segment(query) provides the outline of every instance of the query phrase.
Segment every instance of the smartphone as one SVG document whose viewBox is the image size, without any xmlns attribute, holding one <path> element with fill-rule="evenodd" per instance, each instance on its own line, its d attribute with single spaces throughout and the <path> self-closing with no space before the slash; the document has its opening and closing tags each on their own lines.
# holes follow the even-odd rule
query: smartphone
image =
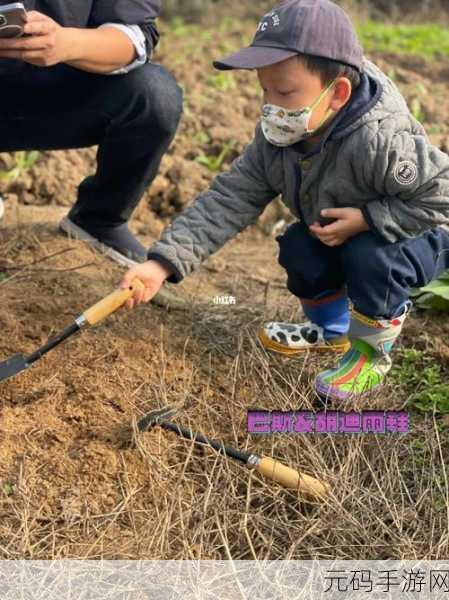
<svg viewBox="0 0 449 600">
<path fill-rule="evenodd" d="M 318 219 L 319 222 L 322 227 L 324 227 L 336 221 L 337 219 L 333 217 L 325 217 L 320 215 Z"/>
<path fill-rule="evenodd" d="M 0 38 L 12 38 L 21 37 L 24 32 L 24 26 L 26 22 L 26 11 L 23 3 L 19 2 L 4 5 L 0 5 Z"/>
</svg>

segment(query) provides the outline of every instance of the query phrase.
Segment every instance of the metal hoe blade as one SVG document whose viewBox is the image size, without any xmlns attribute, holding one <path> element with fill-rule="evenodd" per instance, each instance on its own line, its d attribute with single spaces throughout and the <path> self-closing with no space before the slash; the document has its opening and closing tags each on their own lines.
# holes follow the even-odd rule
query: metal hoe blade
<svg viewBox="0 0 449 600">
<path fill-rule="evenodd" d="M 5 361 L 0 364 L 0 381 L 9 378 L 26 369 L 29 365 L 23 355 L 18 354 Z"/>
<path fill-rule="evenodd" d="M 172 416 L 176 413 L 176 409 L 172 407 L 164 407 L 164 408 L 157 410 L 152 411 L 140 419 L 137 425 L 140 432 L 142 432 L 151 427 L 157 424 L 159 420 L 163 420 L 168 418 Z"/>
</svg>

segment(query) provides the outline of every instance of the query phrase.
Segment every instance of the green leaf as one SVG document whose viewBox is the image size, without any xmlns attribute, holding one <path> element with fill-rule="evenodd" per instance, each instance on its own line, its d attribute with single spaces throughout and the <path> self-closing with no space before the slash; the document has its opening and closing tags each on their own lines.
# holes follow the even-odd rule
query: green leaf
<svg viewBox="0 0 449 600">
<path fill-rule="evenodd" d="M 449 284 L 437 280 L 430 283 L 426 286 L 420 289 L 423 292 L 429 292 L 435 295 L 437 295 L 449 301 Z"/>
</svg>

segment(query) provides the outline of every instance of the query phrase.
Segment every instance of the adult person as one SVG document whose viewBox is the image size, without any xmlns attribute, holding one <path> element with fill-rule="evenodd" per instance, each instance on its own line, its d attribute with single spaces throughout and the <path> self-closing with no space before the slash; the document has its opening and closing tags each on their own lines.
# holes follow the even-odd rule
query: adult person
<svg viewBox="0 0 449 600">
<path fill-rule="evenodd" d="M 76 202 L 59 226 L 67 234 L 101 248 L 112 258 L 123 265 L 131 266 L 145 259 L 146 250 L 130 231 L 127 224 L 144 191 L 156 176 L 162 158 L 174 137 L 182 111 L 182 91 L 164 67 L 149 61 L 159 38 L 156 20 L 161 8 L 160 0 L 24 0 L 27 13 L 24 37 L 13 39 L 0 39 L 0 151 L 7 152 L 32 149 L 45 150 L 78 148 L 98 145 L 96 172 L 83 180 L 79 185 Z M 0 11 L 5 2 L 0 0 Z"/>
</svg>

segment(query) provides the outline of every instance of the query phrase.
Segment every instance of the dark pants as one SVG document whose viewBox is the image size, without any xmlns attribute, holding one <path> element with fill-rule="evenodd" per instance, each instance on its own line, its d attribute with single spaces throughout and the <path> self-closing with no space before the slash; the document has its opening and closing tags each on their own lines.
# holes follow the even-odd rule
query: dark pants
<svg viewBox="0 0 449 600">
<path fill-rule="evenodd" d="M 0 59 L 0 151 L 68 149 L 99 145 L 96 173 L 83 180 L 79 187 L 77 201 L 70 214 L 79 221 L 105 225 L 120 225 L 128 220 L 146 188 L 156 175 L 162 158 L 175 134 L 182 111 L 182 91 L 173 78 L 162 66 L 150 63 L 123 75 L 102 75 L 89 73 L 62 64 L 48 68 L 37 67 L 24 63 L 10 74 L 3 68 Z"/>
<path fill-rule="evenodd" d="M 279 262 L 288 272 L 287 288 L 299 298 L 314 299 L 337 291 L 345 287 L 355 309 L 366 316 L 390 318 L 396 316 L 397 311 L 409 297 L 410 289 L 423 286 L 449 268 L 449 233 L 440 227 L 430 229 L 420 236 L 391 243 L 370 231 L 359 234 L 348 240 L 343 245 L 330 247 L 311 235 L 307 227 L 301 223 L 295 223 L 286 230 L 285 234 L 276 238 L 280 245 Z"/>
</svg>

